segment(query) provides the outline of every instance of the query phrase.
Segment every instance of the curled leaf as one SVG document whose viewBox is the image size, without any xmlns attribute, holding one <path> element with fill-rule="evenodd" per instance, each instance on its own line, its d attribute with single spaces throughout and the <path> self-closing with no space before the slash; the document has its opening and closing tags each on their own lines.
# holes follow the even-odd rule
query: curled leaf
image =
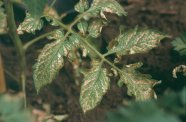
<svg viewBox="0 0 186 122">
<path fill-rule="evenodd" d="M 179 72 L 183 72 L 183 75 L 186 76 L 186 66 L 184 65 L 180 65 L 176 67 L 175 67 L 172 72 L 174 78 L 177 78 L 177 73 Z"/>
<path fill-rule="evenodd" d="M 77 24 L 77 26 L 81 34 L 82 33 L 84 35 L 85 35 L 88 29 L 88 23 L 85 21 L 81 21 L 81 22 Z"/>
</svg>

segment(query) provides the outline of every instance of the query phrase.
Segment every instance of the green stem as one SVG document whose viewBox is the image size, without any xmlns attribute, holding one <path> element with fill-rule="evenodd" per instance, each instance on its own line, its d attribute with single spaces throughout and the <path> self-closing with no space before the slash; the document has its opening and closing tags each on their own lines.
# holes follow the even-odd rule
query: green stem
<svg viewBox="0 0 186 122">
<path fill-rule="evenodd" d="M 32 45 L 37 42 L 41 39 L 42 39 L 50 35 L 55 33 L 55 30 L 52 31 L 47 33 L 46 33 L 31 40 L 26 43 L 23 47 L 25 51 Z"/>
<path fill-rule="evenodd" d="M 88 42 L 85 38 L 81 37 L 81 39 L 85 45 L 86 45 L 94 52 L 103 60 L 112 67 L 118 71 L 118 72 L 123 73 L 122 70 L 117 67 L 111 62 L 105 58 L 105 55 L 104 55 L 102 54 L 98 51 L 89 43 Z M 78 32 L 75 32 L 72 28 L 81 18 L 82 20 L 82 18 L 85 14 L 86 13 L 79 15 L 75 21 L 69 26 L 66 25 L 55 19 L 56 22 L 63 28 L 67 30 L 67 34 L 68 32 L 71 33 L 75 34 Z M 109 55 L 106 55 L 106 57 L 107 56 Z"/>
<path fill-rule="evenodd" d="M 21 70 L 20 73 L 21 85 L 19 85 L 23 88 L 21 88 L 24 95 L 23 97 L 24 101 L 24 105 L 26 108 L 26 83 L 25 85 L 26 79 L 26 66 L 25 51 L 24 51 L 22 43 L 17 33 L 17 28 L 15 22 L 14 14 L 13 9 L 13 5 L 11 1 L 12 0 L 4 0 L 6 12 L 7 14 L 7 22 L 9 30 L 9 34 L 15 46 L 19 61 L 20 69 Z"/>
</svg>

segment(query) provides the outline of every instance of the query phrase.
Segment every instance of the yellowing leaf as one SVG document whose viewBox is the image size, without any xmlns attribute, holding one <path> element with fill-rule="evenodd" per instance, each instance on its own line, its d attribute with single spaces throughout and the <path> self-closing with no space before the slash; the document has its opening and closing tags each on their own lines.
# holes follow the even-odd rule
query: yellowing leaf
<svg viewBox="0 0 186 122">
<path fill-rule="evenodd" d="M 37 30 L 40 30 L 43 26 L 43 21 L 41 20 L 41 16 L 42 17 L 44 13 L 44 9 L 47 3 L 47 0 L 23 0 L 24 4 L 25 4 L 28 11 L 26 14 L 26 16 L 24 20 L 19 26 L 17 30 L 18 32 L 18 34 L 23 34 L 24 32 L 33 33 Z"/>
<path fill-rule="evenodd" d="M 90 8 L 91 9 L 88 9 L 87 13 L 94 14 L 92 15 L 97 15 L 98 13 L 102 14 L 100 13 L 106 12 L 116 14 L 119 16 L 126 15 L 126 13 L 121 5 L 115 0 L 93 0 L 93 2 Z"/>
<path fill-rule="evenodd" d="M 119 55 L 123 55 L 130 54 L 140 53 L 148 51 L 151 49 L 159 45 L 160 40 L 166 37 L 166 35 L 159 33 L 159 32 L 147 29 L 140 29 L 136 28 L 131 30 L 130 30 L 120 35 L 119 36 L 116 40 L 117 40 L 118 44 L 114 46 L 113 47 L 112 49 L 108 51 L 109 54 L 116 53 Z"/>
<path fill-rule="evenodd" d="M 81 21 L 81 22 L 77 24 L 77 26 L 80 32 L 84 35 L 85 35 L 88 29 L 88 23 L 85 21 Z"/>
<path fill-rule="evenodd" d="M 54 42 L 51 43 L 46 45 L 40 54 L 38 58 L 37 62 L 34 66 L 34 81 L 37 92 L 39 92 L 39 91 L 43 86 L 48 84 L 52 82 L 59 71 L 63 66 L 64 64 L 63 56 L 67 56 L 70 51 L 74 48 L 79 45 L 79 43 L 80 39 L 78 35 L 72 35 L 69 37 L 69 41 L 68 39 L 64 40 L 64 38 L 60 40 L 59 39 Z"/>
<path fill-rule="evenodd" d="M 80 0 L 75 6 L 75 10 L 78 12 L 82 13 L 88 9 L 89 8 L 89 4 L 88 0 Z"/>
<path fill-rule="evenodd" d="M 104 25 L 104 22 L 101 20 L 95 20 L 91 22 L 88 28 L 89 35 L 95 38 L 97 38 L 100 34 Z"/>
<path fill-rule="evenodd" d="M 136 64 L 127 65 L 127 67 L 123 68 L 122 72 L 124 73 L 120 74 L 120 78 L 119 82 L 122 83 L 126 84 L 126 85 L 128 89 L 128 95 L 133 96 L 134 96 L 136 100 L 145 100 L 149 99 L 154 98 L 156 94 L 155 93 L 153 89 L 153 86 L 158 83 L 158 82 L 150 78 L 152 77 L 149 75 L 142 74 L 135 70 L 140 67 L 141 67 L 141 65 L 140 63 L 136 63 Z"/>
<path fill-rule="evenodd" d="M 44 9 L 44 14 L 48 16 L 54 17 L 55 19 L 59 19 L 59 16 L 56 10 L 55 9 L 48 6 L 47 5 Z"/>
<path fill-rule="evenodd" d="M 28 13 L 26 13 L 26 15 L 25 19 L 19 26 L 17 30 L 18 34 L 23 34 L 25 32 L 31 33 L 35 33 L 36 30 L 40 30 L 41 29 L 43 25 L 43 21 L 40 19 L 36 19 L 32 17 L 33 16 Z"/>
<path fill-rule="evenodd" d="M 102 68 L 102 63 L 96 61 L 92 64 L 93 66 L 88 73 L 85 74 L 85 76 L 84 81 L 81 87 L 80 100 L 80 104 L 84 112 L 86 112 L 94 108 L 98 105 L 101 100 L 103 96 L 107 91 L 109 87 L 109 78 L 107 77 L 107 73 L 105 68 Z"/>
</svg>

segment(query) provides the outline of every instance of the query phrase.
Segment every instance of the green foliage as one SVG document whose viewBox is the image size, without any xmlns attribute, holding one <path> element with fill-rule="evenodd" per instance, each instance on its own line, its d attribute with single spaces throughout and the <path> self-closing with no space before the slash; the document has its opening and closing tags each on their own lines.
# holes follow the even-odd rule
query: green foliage
<svg viewBox="0 0 186 122">
<path fill-rule="evenodd" d="M 101 100 L 103 96 L 107 91 L 109 87 L 109 78 L 107 76 L 107 72 L 105 68 L 102 68 L 102 63 L 101 63 L 97 61 L 93 61 L 92 67 L 89 72 L 84 74 L 85 78 L 81 88 L 80 99 L 80 103 L 83 110 L 85 112 L 94 108 Z"/>
<path fill-rule="evenodd" d="M 19 97 L 21 96 L 16 96 L 4 95 L 0 95 L 0 122 L 33 122 L 33 118 L 31 114 L 28 110 L 24 110 L 23 107 L 23 100 Z"/>
<path fill-rule="evenodd" d="M 136 64 L 127 65 L 127 67 L 124 67 L 122 71 L 123 71 L 121 75 L 121 77 L 119 81 L 119 84 L 123 83 L 126 84 L 126 85 L 128 89 L 128 94 L 132 96 L 135 96 L 135 99 L 138 100 L 147 100 L 155 97 L 155 93 L 153 89 L 153 87 L 157 82 L 158 84 L 158 82 L 152 79 L 151 78 L 149 75 L 142 74 L 137 71 L 136 70 L 136 69 L 141 67 L 141 65 L 140 63 L 136 63 Z"/>
<path fill-rule="evenodd" d="M 119 111 L 108 115 L 108 119 L 107 122 L 125 122 L 123 121 L 130 122 L 162 122 L 179 122 L 179 120 L 175 117 L 168 114 L 162 111 L 158 108 L 154 102 L 149 102 L 149 101 L 147 102 L 135 103 L 130 106 L 131 107 L 125 108 L 121 108 Z"/>
<path fill-rule="evenodd" d="M 179 55 L 186 55 L 186 32 L 184 32 L 181 36 L 176 38 L 172 43 L 172 45 L 175 47 L 173 48 L 181 54 Z"/>
<path fill-rule="evenodd" d="M 7 27 L 6 16 L 4 12 L 4 9 L 2 8 L 3 2 L 4 1 L 0 0 L 0 24 L 1 22 L 0 27 L 0 34 L 6 33 Z"/>
<path fill-rule="evenodd" d="M 108 53 L 110 54 L 113 53 L 117 53 L 117 55 L 123 55 L 130 54 L 141 53 L 146 52 L 155 47 L 159 44 L 160 40 L 166 37 L 167 36 L 159 32 L 153 30 L 145 29 L 140 29 L 136 27 L 135 29 L 132 29 L 123 33 L 116 39 L 118 43 L 118 44 L 113 47 Z"/>
<path fill-rule="evenodd" d="M 25 4 L 27 8 L 29 13 L 33 16 L 33 18 L 37 19 L 41 19 L 39 18 L 43 15 L 44 9 L 44 8 L 46 5 L 48 0 L 23 0 L 23 1 Z"/>
<path fill-rule="evenodd" d="M 184 116 L 185 116 L 185 107 L 186 103 L 185 98 L 186 88 L 179 93 L 172 93 L 161 98 L 156 101 L 152 100 L 151 101 L 135 102 L 134 102 L 128 105 L 130 106 L 124 108 L 124 107 L 119 108 L 117 111 L 108 113 L 106 122 L 180 122 L 180 119 L 177 117 Z"/>
</svg>

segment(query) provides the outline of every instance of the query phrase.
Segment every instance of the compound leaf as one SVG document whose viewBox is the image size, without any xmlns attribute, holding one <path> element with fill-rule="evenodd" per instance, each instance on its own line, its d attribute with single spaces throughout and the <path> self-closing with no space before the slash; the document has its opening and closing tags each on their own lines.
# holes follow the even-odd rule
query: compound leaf
<svg viewBox="0 0 186 122">
<path fill-rule="evenodd" d="M 186 55 L 186 32 L 184 32 L 181 36 L 176 38 L 172 43 L 173 47 L 174 45 L 174 50 L 178 51 L 180 54 L 181 55 Z"/>
<path fill-rule="evenodd" d="M 111 54 L 113 53 L 117 53 L 117 55 L 122 55 L 131 54 L 140 53 L 148 51 L 153 48 L 157 46 L 158 46 L 159 43 L 161 39 L 165 38 L 167 36 L 164 34 L 162 34 L 156 31 L 147 29 L 140 29 L 137 28 L 130 30 L 122 34 L 116 39 L 118 43 L 114 46 L 113 47 L 112 49 L 107 52 Z"/>
<path fill-rule="evenodd" d="M 94 63 L 93 61 L 93 66 L 89 72 L 85 74 L 85 76 L 84 81 L 81 87 L 80 99 L 80 103 L 82 108 L 84 112 L 86 112 L 94 108 L 98 105 L 102 98 L 104 94 L 105 94 L 109 87 L 109 77 L 108 79 L 106 69 L 101 67 L 102 65 L 102 63 L 95 61 Z"/>
<path fill-rule="evenodd" d="M 64 40 L 64 38 L 62 39 L 57 38 L 57 40 L 51 43 L 46 45 L 41 52 L 38 58 L 37 62 L 34 66 L 34 81 L 37 92 L 39 92 L 39 91 L 43 86 L 48 84 L 52 82 L 52 81 L 55 77 L 61 68 L 63 67 L 64 63 L 63 56 L 67 56 L 69 52 L 77 46 L 78 46 L 80 41 L 80 37 L 77 35 L 71 35 L 69 38 L 69 39 Z M 58 35 L 57 37 L 59 37 Z"/>
<path fill-rule="evenodd" d="M 6 16 L 4 12 L 4 11 L 3 7 L 2 9 L 3 1 L 0 0 L 0 24 L 1 22 L 0 27 L 0 34 L 8 32 L 6 31 L 7 29 L 7 25 Z"/>
<path fill-rule="evenodd" d="M 36 18 L 33 18 L 31 14 L 27 13 L 26 12 L 26 16 L 24 20 L 19 26 L 17 30 L 18 34 L 23 34 L 25 32 L 31 33 L 35 33 L 36 30 L 40 30 L 43 26 L 43 21 L 39 18 L 40 19 Z"/>
<path fill-rule="evenodd" d="M 120 84 L 122 83 L 126 84 L 126 85 L 128 89 L 128 95 L 136 97 L 135 98 L 135 99 L 140 101 L 142 100 L 146 100 L 152 98 L 154 98 L 156 94 L 155 93 L 153 89 L 153 86 L 158 83 L 158 82 L 152 79 L 151 79 L 150 75 L 141 74 L 141 73 L 135 70 L 140 67 L 141 67 L 142 64 L 140 63 L 136 63 L 134 64 L 128 65 L 122 70 L 123 72 L 124 73 L 120 74 L 120 78 L 119 82 Z"/>
</svg>

